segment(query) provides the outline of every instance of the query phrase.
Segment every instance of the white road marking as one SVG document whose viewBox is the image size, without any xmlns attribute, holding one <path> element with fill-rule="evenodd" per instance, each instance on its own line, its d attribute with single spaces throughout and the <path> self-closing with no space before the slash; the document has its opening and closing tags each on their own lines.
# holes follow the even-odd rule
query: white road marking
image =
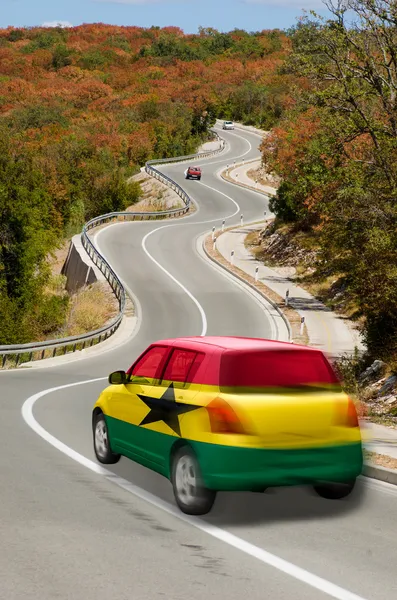
<svg viewBox="0 0 397 600">
<path fill-rule="evenodd" d="M 285 341 L 289 341 L 288 330 L 287 331 L 287 335 L 284 340 L 280 334 L 280 330 L 278 324 L 278 319 L 283 327 L 287 329 L 283 320 L 281 317 L 270 304 L 267 306 L 266 300 L 256 291 L 219 265 L 209 260 L 204 251 L 203 244 L 205 238 L 207 234 L 200 234 L 196 239 L 196 252 L 205 263 L 215 270 L 230 282 L 241 289 L 253 299 L 260 308 L 266 312 L 271 329 L 270 338 Z"/>
<path fill-rule="evenodd" d="M 193 294 L 178 280 L 150 254 L 146 247 L 146 242 L 149 237 L 160 230 L 165 229 L 172 225 L 166 225 L 151 231 L 145 235 L 142 241 L 142 248 L 145 253 L 152 262 L 159 268 L 175 283 L 184 291 L 193 302 L 199 310 L 202 321 L 202 329 L 200 335 L 205 337 L 207 330 L 207 318 L 204 310 L 202 306 Z"/>
<path fill-rule="evenodd" d="M 227 164 L 238 159 L 242 158 L 248 154 L 252 149 L 252 144 L 247 139 L 240 135 L 236 134 L 230 134 L 242 140 L 247 143 L 249 147 L 247 151 L 242 154 L 235 157 L 230 157 L 228 161 L 226 159 L 208 162 L 206 161 L 209 159 L 204 159 L 199 163 L 205 164 L 205 166 L 223 163 Z M 184 164 L 182 163 L 174 162 L 176 163 L 169 163 L 154 165 L 153 166 L 159 170 L 163 168 L 171 167 L 180 164 Z M 262 157 L 259 153 L 258 160 Z M 193 158 L 190 162 L 195 162 Z M 185 160 L 182 162 L 189 162 Z M 253 135 L 258 135 L 257 133 Z"/>
<path fill-rule="evenodd" d="M 142 323 L 142 310 L 140 302 L 138 298 L 130 288 L 120 276 L 114 266 L 110 262 L 108 258 L 106 258 L 107 263 L 108 263 L 119 279 L 133 302 L 136 311 L 137 323 L 137 327 L 135 328 L 134 337 L 137 335 Z M 98 239 L 101 234 L 107 228 L 104 228 L 95 233 L 93 237 L 93 244 L 104 258 L 105 254 L 102 252 L 98 243 Z"/>
<path fill-rule="evenodd" d="M 202 320 L 202 329 L 201 336 L 205 336 L 207 331 L 207 320 L 205 312 L 203 308 L 195 296 L 178 280 L 154 258 L 147 249 L 146 244 L 147 239 L 158 231 L 168 228 L 177 226 L 178 224 L 172 223 L 174 224 L 168 224 L 155 229 L 147 233 L 142 240 L 142 247 L 145 253 L 153 263 L 157 266 L 188 295 L 197 307 L 200 313 Z M 222 195 L 231 201 L 236 206 L 236 210 L 233 214 L 228 216 L 227 218 L 232 218 L 240 212 L 240 207 L 234 199 L 214 188 L 200 182 L 199 183 L 203 186 Z M 194 225 L 201 225 L 217 221 L 219 219 L 212 219 L 207 221 L 196 222 L 188 223 Z"/>
<path fill-rule="evenodd" d="M 41 391 L 31 396 L 25 401 L 22 407 L 22 417 L 29 427 L 47 442 L 64 454 L 97 474 L 102 476 L 128 492 L 161 510 L 223 542 L 268 565 L 338 600 L 365 600 L 364 598 L 346 590 L 291 563 L 222 529 L 207 523 L 203 519 L 186 515 L 170 504 L 121 477 L 116 475 L 107 469 L 77 452 L 59 440 L 43 428 L 36 420 L 33 414 L 33 407 L 39 399 L 51 393 L 62 390 L 105 380 L 108 378 L 99 378 L 60 386 Z"/>
</svg>

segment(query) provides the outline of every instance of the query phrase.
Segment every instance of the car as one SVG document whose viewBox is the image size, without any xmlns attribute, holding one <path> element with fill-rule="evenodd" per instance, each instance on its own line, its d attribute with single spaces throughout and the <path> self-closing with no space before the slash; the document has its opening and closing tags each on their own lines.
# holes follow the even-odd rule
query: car
<svg viewBox="0 0 397 600">
<path fill-rule="evenodd" d="M 223 124 L 223 129 L 226 130 L 234 130 L 235 127 L 233 122 L 231 121 L 224 121 Z"/>
<path fill-rule="evenodd" d="M 191 179 L 191 178 L 199 180 L 201 180 L 201 176 L 202 172 L 200 167 L 191 166 L 193 167 L 189 167 L 186 172 L 186 179 Z"/>
<path fill-rule="evenodd" d="M 230 336 L 167 338 L 151 344 L 126 371 L 120 370 L 109 375 L 109 385 L 101 393 L 93 408 L 92 423 L 94 450 L 98 461 L 103 464 L 115 464 L 123 456 L 164 476 L 171 481 L 176 502 L 182 512 L 192 515 L 206 514 L 211 510 L 218 491 L 240 491 L 263 492 L 269 487 L 311 485 L 319 496 L 329 499 L 342 499 L 350 494 L 363 467 L 363 456 L 361 430 L 355 404 L 343 391 L 339 380 L 325 354 L 320 350 L 287 342 Z"/>
</svg>

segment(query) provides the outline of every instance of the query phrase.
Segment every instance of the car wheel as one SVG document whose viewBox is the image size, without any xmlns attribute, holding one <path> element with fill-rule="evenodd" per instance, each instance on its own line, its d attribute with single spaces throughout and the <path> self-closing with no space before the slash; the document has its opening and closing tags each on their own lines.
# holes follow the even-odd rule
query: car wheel
<svg viewBox="0 0 397 600">
<path fill-rule="evenodd" d="M 328 499 L 342 499 L 350 495 L 354 488 L 355 487 L 356 479 L 343 483 L 324 483 L 313 486 L 315 491 L 320 497 Z"/>
<path fill-rule="evenodd" d="M 198 181 L 202 180 L 201 179 L 201 177 L 198 177 Z"/>
<path fill-rule="evenodd" d="M 183 446 L 177 450 L 172 462 L 171 473 L 171 480 L 173 487 L 176 502 L 181 511 L 190 515 L 200 515 L 207 514 L 211 509 L 214 503 L 216 496 L 216 491 L 207 489 L 202 483 L 202 479 L 198 461 L 192 450 L 188 446 Z"/>
<path fill-rule="evenodd" d="M 94 418 L 93 428 L 94 446 L 95 455 L 100 463 L 105 464 L 115 464 L 120 460 L 121 456 L 112 452 L 107 425 L 103 413 L 99 413 Z"/>
</svg>

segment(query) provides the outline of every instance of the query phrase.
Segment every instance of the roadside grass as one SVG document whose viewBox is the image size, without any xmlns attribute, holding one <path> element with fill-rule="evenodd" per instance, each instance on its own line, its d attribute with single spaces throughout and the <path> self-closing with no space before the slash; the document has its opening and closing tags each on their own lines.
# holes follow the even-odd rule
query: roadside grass
<svg viewBox="0 0 397 600">
<path fill-rule="evenodd" d="M 173 209 L 184 208 L 185 204 L 178 194 L 172 189 L 167 186 L 163 183 L 149 176 L 146 173 L 142 172 L 132 177 L 132 180 L 139 182 L 142 190 L 141 200 L 137 203 L 128 207 L 125 211 L 130 212 L 160 212 Z M 189 210 L 189 214 L 195 212 L 196 208 L 194 203 L 192 203 Z M 162 215 L 162 219 L 167 218 Z"/>
<path fill-rule="evenodd" d="M 259 168 L 254 168 L 247 171 L 247 175 L 253 182 L 258 181 L 259 184 L 266 186 L 274 187 L 278 185 L 279 183 L 278 179 L 271 175 L 267 174 L 263 174 L 264 172 L 260 166 Z"/>
<path fill-rule="evenodd" d="M 92 285 L 82 288 L 76 293 L 71 296 L 70 303 L 65 326 L 62 332 L 60 332 L 60 337 L 66 337 L 80 335 L 98 329 L 106 324 L 118 314 L 118 302 L 107 282 L 97 282 Z"/>
</svg>

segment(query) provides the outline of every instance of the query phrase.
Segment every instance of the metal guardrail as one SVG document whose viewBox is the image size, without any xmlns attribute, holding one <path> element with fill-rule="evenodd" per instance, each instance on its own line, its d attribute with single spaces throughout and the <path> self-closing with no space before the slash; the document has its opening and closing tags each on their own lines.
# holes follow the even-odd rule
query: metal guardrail
<svg viewBox="0 0 397 600">
<path fill-rule="evenodd" d="M 48 358 L 45 353 L 50 352 L 50 356 L 55 357 L 60 349 L 62 355 L 86 348 L 104 341 L 116 332 L 123 319 L 126 303 L 126 291 L 120 279 L 106 260 L 95 247 L 88 234 L 91 229 L 121 218 L 125 220 L 146 220 L 181 216 L 189 211 L 192 201 L 183 188 L 169 177 L 154 168 L 155 164 L 166 164 L 187 162 L 193 159 L 199 159 L 217 155 L 225 150 L 225 141 L 212 129 L 214 136 L 221 144 L 220 149 L 181 157 L 148 161 L 145 165 L 146 172 L 172 189 L 181 197 L 185 206 L 180 208 L 154 212 L 114 212 L 99 216 L 88 221 L 83 227 L 81 235 L 82 245 L 93 262 L 104 276 L 119 302 L 119 311 L 116 317 L 99 329 L 81 335 L 39 342 L 15 345 L 0 345 L 0 369 L 17 366 L 26 362 Z"/>
</svg>

